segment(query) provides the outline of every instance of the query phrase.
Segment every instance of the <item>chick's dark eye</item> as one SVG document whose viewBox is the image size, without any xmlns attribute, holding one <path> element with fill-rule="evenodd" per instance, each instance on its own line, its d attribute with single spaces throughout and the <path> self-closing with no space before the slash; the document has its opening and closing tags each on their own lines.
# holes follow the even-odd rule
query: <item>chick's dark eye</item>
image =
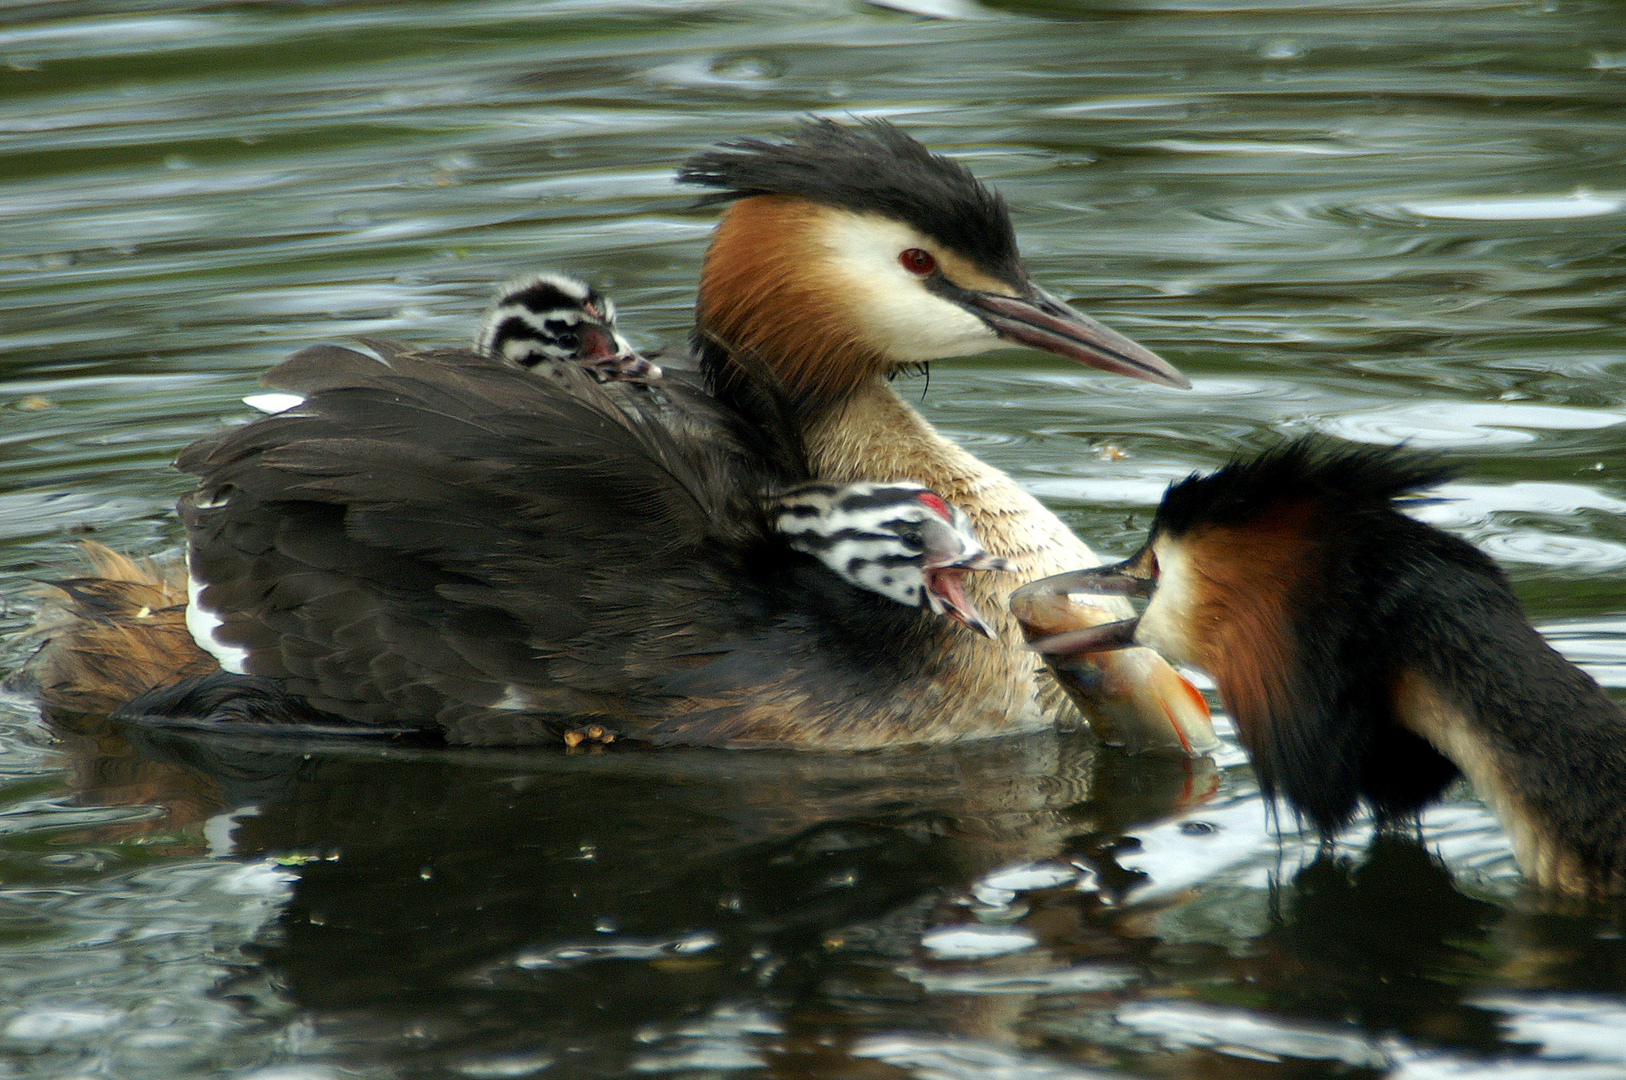
<svg viewBox="0 0 1626 1080">
<path fill-rule="evenodd" d="M 900 539 L 904 546 L 914 550 L 923 550 L 925 546 L 923 535 L 918 529 L 907 529 L 899 533 Z"/>
<path fill-rule="evenodd" d="M 917 248 L 909 248 L 900 253 L 899 262 L 907 271 L 920 275 L 932 273 L 937 267 L 937 261 L 931 253 L 923 249 Z"/>
</svg>

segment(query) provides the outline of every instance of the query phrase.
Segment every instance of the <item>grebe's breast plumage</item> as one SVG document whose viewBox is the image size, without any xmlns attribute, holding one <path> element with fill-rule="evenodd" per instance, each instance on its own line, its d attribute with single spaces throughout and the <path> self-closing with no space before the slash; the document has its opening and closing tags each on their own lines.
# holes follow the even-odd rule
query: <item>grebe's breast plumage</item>
<svg viewBox="0 0 1626 1080">
<path fill-rule="evenodd" d="M 1626 715 L 1588 675 L 1559 655 L 1531 625 L 1503 572 L 1470 543 L 1407 516 L 1395 502 L 1451 475 L 1435 457 L 1397 449 L 1342 446 L 1312 437 L 1170 486 L 1142 551 L 1123 563 L 1031 584 L 1025 593 L 1112 588 L 1151 596 L 1139 620 L 1048 638 L 1041 646 L 1060 654 L 1133 640 L 1213 673 L 1262 782 L 1327 834 L 1345 825 L 1364 801 L 1380 819 L 1409 816 L 1439 795 L 1460 770 L 1507 825 L 1521 868 L 1539 884 L 1577 893 L 1626 893 Z"/>
</svg>

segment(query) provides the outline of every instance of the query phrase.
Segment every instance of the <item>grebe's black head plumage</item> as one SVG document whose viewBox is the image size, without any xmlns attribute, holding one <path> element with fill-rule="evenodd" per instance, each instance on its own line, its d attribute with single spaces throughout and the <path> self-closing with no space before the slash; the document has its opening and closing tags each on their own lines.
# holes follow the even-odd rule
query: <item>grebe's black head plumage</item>
<svg viewBox="0 0 1626 1080">
<path fill-rule="evenodd" d="M 691 157 L 676 175 L 679 182 L 723 189 L 700 199 L 702 205 L 762 194 L 793 195 L 858 213 L 875 213 L 904 222 L 1010 281 L 1025 281 L 1009 211 L 1001 196 L 978 181 L 962 164 L 934 153 L 886 120 L 867 119 L 852 127 L 826 119 L 808 119 L 784 142 L 743 139 Z"/>
<path fill-rule="evenodd" d="M 1034 347 L 1089 365 L 1172 386 L 1190 386 L 1188 381 L 1157 355 L 1080 313 L 1035 284 L 1020 260 L 1008 208 L 958 163 L 939 156 L 883 120 L 845 124 L 809 119 L 783 141 L 743 140 L 697 155 L 678 172 L 679 181 L 720 189 L 704 201 L 728 203 L 707 252 L 697 297 L 695 342 L 701 369 L 716 394 L 744 413 L 754 413 L 759 388 L 775 386 L 807 425 L 901 367 L 984 352 L 1006 342 Z"/>
<path fill-rule="evenodd" d="M 1123 563 L 1032 583 L 1026 591 L 1132 592 L 1152 598 L 1141 618 L 1118 624 L 1111 645 L 1140 643 L 1213 674 L 1266 794 L 1280 793 L 1321 831 L 1330 834 L 1351 819 L 1363 798 L 1379 818 L 1404 818 L 1436 796 L 1457 770 L 1419 737 L 1395 723 L 1390 698 L 1397 672 L 1413 661 L 1419 612 L 1432 606 L 1468 603 L 1463 597 L 1441 598 L 1439 581 L 1457 581 L 1482 604 L 1507 594 L 1505 579 L 1490 560 L 1467 543 L 1403 515 L 1394 501 L 1450 477 L 1452 471 L 1435 456 L 1396 448 L 1364 447 L 1310 435 L 1169 487 L 1144 548 Z M 1061 634 L 1040 646 L 1050 652 L 1086 651 L 1083 642 Z M 1104 627 L 1071 636 L 1100 635 Z"/>
<path fill-rule="evenodd" d="M 1355 446 L 1312 434 L 1281 444 L 1252 459 L 1234 462 L 1209 475 L 1193 474 L 1169 487 L 1157 512 L 1155 528 L 1177 537 L 1205 525 L 1235 525 L 1244 523 L 1283 501 L 1323 500 L 1346 511 L 1388 506 L 1395 500 L 1452 479 L 1456 471 L 1435 454 L 1417 452 L 1401 447 Z"/>
<path fill-rule="evenodd" d="M 1410 816 L 1438 796 L 1460 769 L 1508 827 L 1519 864 L 1537 883 L 1579 894 L 1626 894 L 1626 715 L 1595 681 L 1552 648 L 1531 624 L 1505 573 L 1473 544 L 1402 513 L 1398 500 L 1452 475 L 1437 457 L 1400 448 L 1371 448 L 1309 437 L 1169 488 L 1146 545 L 1127 561 L 1029 583 L 1011 599 L 1034 606 L 1049 594 L 1118 592 L 1150 598 L 1136 620 L 1042 637 L 1036 647 L 1060 657 L 1137 642 L 1212 673 L 1266 794 L 1279 793 L 1325 835 L 1345 825 L 1363 801 L 1379 820 Z"/>
</svg>

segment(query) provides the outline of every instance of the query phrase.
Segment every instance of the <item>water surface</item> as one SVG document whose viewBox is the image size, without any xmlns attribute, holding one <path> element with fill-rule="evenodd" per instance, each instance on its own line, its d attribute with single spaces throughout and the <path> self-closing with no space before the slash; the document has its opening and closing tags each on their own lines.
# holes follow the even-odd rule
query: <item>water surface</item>
<svg viewBox="0 0 1626 1080">
<path fill-rule="evenodd" d="M 1174 360 L 1196 383 L 1182 394 L 1015 351 L 948 365 L 905 387 L 930 418 L 1042 497 L 1103 552 L 1131 550 L 1166 482 L 1299 431 L 1439 448 L 1463 466 L 1429 517 L 1495 554 L 1554 643 L 1612 687 L 1626 686 L 1623 294 L 1626 290 L 1626 13 L 1606 0 L 848 2 L 13 4 L 0 28 L 0 528 L 6 669 L 22 663 L 31 581 L 60 572 L 78 535 L 148 554 L 174 550 L 175 451 L 241 415 L 260 371 L 302 344 L 374 334 L 444 345 L 466 341 L 496 281 L 539 267 L 564 267 L 611 289 L 638 344 L 680 344 L 711 216 L 669 181 L 683 156 L 726 138 L 782 132 L 799 114 L 887 116 L 1001 187 L 1039 280 Z M 1125 758 L 1074 735 L 868 755 L 392 751 L 160 738 L 96 724 L 53 730 L 18 701 L 0 710 L 0 1063 L 14 1077 L 669 1076 L 1604 1078 L 1626 1076 L 1626 965 L 1617 910 L 1572 909 L 1522 889 L 1497 824 L 1465 790 L 1426 816 L 1418 840 L 1352 832 L 1327 851 L 1269 812 L 1235 743 L 1201 763 Z"/>
</svg>

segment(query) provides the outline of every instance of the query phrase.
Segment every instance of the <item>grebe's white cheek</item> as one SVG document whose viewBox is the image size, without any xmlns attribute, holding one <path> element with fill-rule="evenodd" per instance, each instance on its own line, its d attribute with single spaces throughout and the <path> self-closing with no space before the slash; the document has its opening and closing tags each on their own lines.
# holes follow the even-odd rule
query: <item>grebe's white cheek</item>
<svg viewBox="0 0 1626 1080">
<path fill-rule="evenodd" d="M 826 209 L 820 216 L 832 284 L 848 300 L 850 316 L 864 341 L 879 350 L 891 363 L 902 364 L 983 353 L 1003 345 L 999 337 L 983 321 L 959 305 L 928 290 L 922 278 L 903 269 L 898 260 L 899 253 L 910 248 L 932 249 L 935 243 L 904 224 L 876 215 Z"/>
<path fill-rule="evenodd" d="M 1196 582 L 1188 552 L 1180 545 L 1166 541 L 1153 545 L 1159 568 L 1157 586 L 1140 618 L 1134 640 L 1150 647 L 1173 662 L 1196 665 L 1198 661 L 1195 634 Z"/>
</svg>

